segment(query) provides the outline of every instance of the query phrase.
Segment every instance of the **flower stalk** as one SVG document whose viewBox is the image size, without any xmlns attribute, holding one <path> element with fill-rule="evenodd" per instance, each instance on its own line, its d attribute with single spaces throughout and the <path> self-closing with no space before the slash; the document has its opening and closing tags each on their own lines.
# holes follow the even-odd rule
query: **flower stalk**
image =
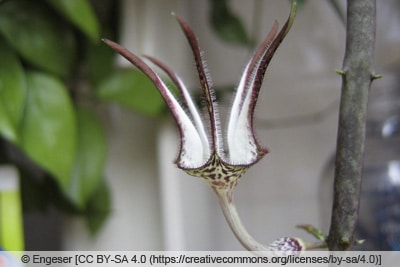
<svg viewBox="0 0 400 267">
<path fill-rule="evenodd" d="M 243 225 L 234 203 L 233 196 L 233 190 L 225 189 L 221 189 L 213 188 L 218 198 L 218 200 L 226 220 L 232 231 L 238 240 L 242 245 L 246 249 L 250 251 L 266 251 L 270 250 L 268 247 L 258 242 L 251 236 Z"/>
</svg>

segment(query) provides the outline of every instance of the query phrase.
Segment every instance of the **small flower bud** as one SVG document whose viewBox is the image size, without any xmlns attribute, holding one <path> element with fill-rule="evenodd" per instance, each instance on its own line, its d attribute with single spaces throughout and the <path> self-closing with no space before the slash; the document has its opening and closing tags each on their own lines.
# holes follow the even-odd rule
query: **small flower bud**
<svg viewBox="0 0 400 267">
<path fill-rule="evenodd" d="M 269 250 L 272 251 L 289 252 L 293 252 L 298 251 L 298 252 L 306 250 L 306 246 L 303 240 L 299 238 L 291 237 L 283 237 L 276 240 L 269 245 Z"/>
</svg>

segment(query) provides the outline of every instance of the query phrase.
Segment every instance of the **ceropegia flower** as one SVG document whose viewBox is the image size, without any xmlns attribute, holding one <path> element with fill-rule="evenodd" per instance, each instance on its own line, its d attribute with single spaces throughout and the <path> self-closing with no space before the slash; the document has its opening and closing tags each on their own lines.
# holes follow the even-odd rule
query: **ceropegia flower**
<svg viewBox="0 0 400 267">
<path fill-rule="evenodd" d="M 206 104 L 207 118 L 202 117 L 183 82 L 175 72 L 159 61 L 151 57 L 144 57 L 163 70 L 170 78 L 179 90 L 181 96 L 179 100 L 169 89 L 157 73 L 139 57 L 133 54 L 125 48 L 109 40 L 102 40 L 147 75 L 157 88 L 168 106 L 179 128 L 181 139 L 179 156 L 176 162 L 179 167 L 191 175 L 199 177 L 206 181 L 217 194 L 225 216 L 235 234 L 245 247 L 250 250 L 267 250 L 267 248 L 252 239 L 241 224 L 233 202 L 233 191 L 238 180 L 247 169 L 261 159 L 268 152 L 258 142 L 254 134 L 253 123 L 253 116 L 258 96 L 266 69 L 272 57 L 289 30 L 294 20 L 296 6 L 295 1 L 292 6 L 291 14 L 282 28 L 278 33 L 278 23 L 275 21 L 269 34 L 257 49 L 245 68 L 239 83 L 229 116 L 225 143 L 221 134 L 219 113 L 215 95 L 202 53 L 198 45 L 197 39 L 187 23 L 180 18 L 176 17 L 186 37 L 193 52 L 199 78 Z M 227 147 L 223 148 L 226 142 Z M 205 119 L 209 122 L 204 123 Z"/>
</svg>

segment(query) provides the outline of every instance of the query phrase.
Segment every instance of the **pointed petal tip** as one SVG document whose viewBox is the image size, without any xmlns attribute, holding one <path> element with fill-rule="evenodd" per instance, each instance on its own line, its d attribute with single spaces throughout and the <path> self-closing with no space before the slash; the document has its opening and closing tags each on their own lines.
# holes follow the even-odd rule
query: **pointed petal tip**
<svg viewBox="0 0 400 267">
<path fill-rule="evenodd" d="M 108 45 L 108 42 L 111 41 L 105 38 L 101 38 L 101 41 L 104 43 Z"/>
<path fill-rule="evenodd" d="M 177 15 L 175 13 L 174 16 L 178 22 L 185 33 L 187 36 L 187 32 L 192 32 L 191 28 L 190 27 L 186 22 L 184 19 Z"/>
<path fill-rule="evenodd" d="M 122 48 L 122 46 L 121 46 L 115 42 L 110 40 L 106 38 L 102 38 L 101 41 L 102 41 L 107 45 L 112 48 L 112 49 L 117 50 Z M 117 52 L 119 52 L 118 50 Z"/>
<path fill-rule="evenodd" d="M 112 43 L 112 41 L 106 38 L 101 38 L 101 41 L 107 44 L 109 44 L 111 41 Z"/>
<path fill-rule="evenodd" d="M 100 39 L 107 45 L 122 56 L 124 57 L 133 64 L 136 65 L 133 61 L 137 61 L 138 57 L 135 55 L 125 47 L 116 42 L 113 41 L 106 38 L 104 38 Z M 136 58 L 136 60 L 133 60 L 133 58 Z"/>
</svg>

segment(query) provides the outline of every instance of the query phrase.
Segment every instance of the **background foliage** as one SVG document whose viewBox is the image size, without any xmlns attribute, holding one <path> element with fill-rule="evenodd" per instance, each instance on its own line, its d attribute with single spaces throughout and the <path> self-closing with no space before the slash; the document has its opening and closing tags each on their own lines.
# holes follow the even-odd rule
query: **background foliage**
<svg viewBox="0 0 400 267">
<path fill-rule="evenodd" d="M 103 176 L 106 155 L 106 141 L 101 124 L 96 115 L 96 105 L 95 88 L 102 78 L 113 73 L 112 53 L 105 50 L 99 39 L 104 35 L 115 37 L 115 11 L 117 7 L 112 1 L 104 1 L 108 8 L 102 9 L 87 0 L 40 0 L 36 1 L 20 0 L 0 1 L 0 55 L 2 59 L 0 66 L 0 118 L 1 152 L 0 159 L 2 163 L 12 163 L 20 169 L 24 210 L 44 210 L 52 205 L 65 212 L 83 215 L 87 218 L 91 231 L 95 233 L 109 212 L 110 200 L 108 189 Z M 90 93 L 84 95 L 81 84 L 87 84 Z"/>
</svg>

